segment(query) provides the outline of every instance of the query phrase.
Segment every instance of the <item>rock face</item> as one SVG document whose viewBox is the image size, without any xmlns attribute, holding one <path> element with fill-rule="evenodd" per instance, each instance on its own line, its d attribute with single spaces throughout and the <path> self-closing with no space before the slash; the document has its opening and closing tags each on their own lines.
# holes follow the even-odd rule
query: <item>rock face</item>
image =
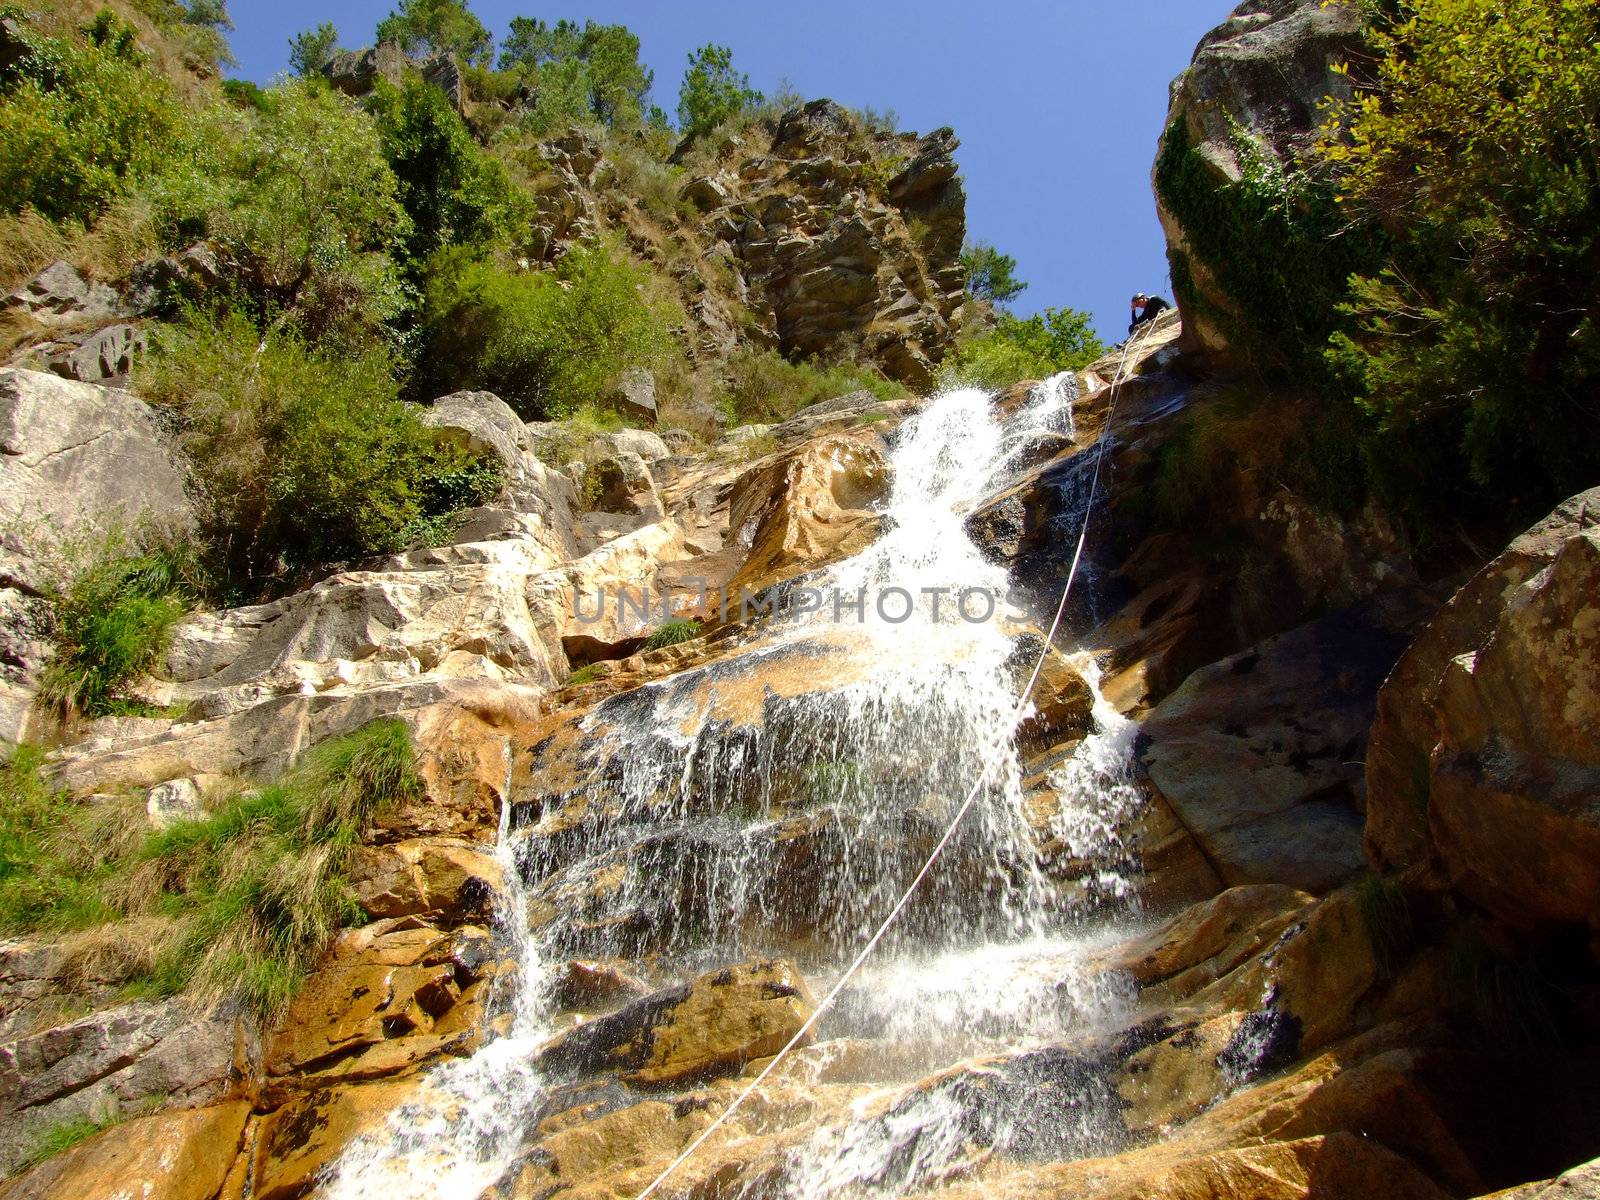
<svg viewBox="0 0 1600 1200">
<path fill-rule="evenodd" d="M 791 964 L 774 960 L 731 966 L 700 977 L 687 984 L 639 999 L 614 1013 L 583 1024 L 539 1052 L 541 1067 L 565 1075 L 617 1071 L 625 1081 L 643 1087 L 669 1087 L 735 1073 L 752 1061 L 775 1054 L 801 1029 L 815 1005 L 802 977 Z"/>
<path fill-rule="evenodd" d="M 1332 68 L 1353 58 L 1361 49 L 1362 16 L 1358 4 L 1315 0 L 1248 0 L 1201 40 L 1191 66 L 1172 83 L 1166 138 L 1179 122 L 1215 187 L 1238 181 L 1244 176 L 1238 139 L 1248 139 L 1259 153 L 1283 165 L 1297 162 L 1314 143 L 1321 120 L 1319 110 L 1327 96 L 1349 97 L 1351 82 Z M 1186 348 L 1226 358 L 1228 334 L 1216 315 L 1247 311 L 1252 297 L 1228 295 L 1211 265 L 1195 253 L 1191 237 L 1157 186 L 1157 211 L 1169 244 L 1169 258 L 1185 260 L 1181 273 L 1192 281 L 1193 295 L 1178 294 Z"/>
<path fill-rule="evenodd" d="M 947 128 L 920 139 L 895 135 L 873 151 L 899 167 L 879 192 L 864 173 L 872 161 L 851 142 L 852 116 L 829 101 L 815 101 L 785 114 L 777 124 L 770 153 L 741 162 L 734 174 L 701 183 L 692 193 L 706 212 L 702 227 L 737 265 L 754 319 L 782 352 L 795 357 L 834 353 L 854 343 L 892 377 L 923 390 L 953 337 L 952 318 L 963 297 L 964 276 L 957 260 L 965 233 L 964 194 L 952 155 L 959 142 Z"/>
<path fill-rule="evenodd" d="M 116 315 L 120 308 L 118 294 L 106 284 L 86 281 L 75 268 L 62 260 L 48 265 L 7 299 L 5 307 L 10 311 L 19 312 L 46 326 L 62 326 L 102 320 Z"/>
<path fill-rule="evenodd" d="M 180 1000 L 157 1004 L 137 1003 L 114 1008 L 0 1045 L 0 1176 L 15 1170 L 28 1157 L 38 1138 L 55 1126 L 82 1120 L 104 1120 L 138 1110 L 149 1103 L 194 1105 L 219 1098 L 233 1078 L 238 1031 L 233 1020 L 197 1020 Z"/>
<path fill-rule="evenodd" d="M 1361 764 L 1379 686 L 1404 648 L 1410 631 L 1429 610 L 1426 599 L 1391 594 L 1359 608 L 1342 612 L 1201 669 L 1152 711 L 1142 726 L 1148 775 L 1228 884 L 1281 884 L 1312 892 L 1327 891 L 1363 867 L 1361 844 L 1364 802 Z"/>
<path fill-rule="evenodd" d="M 1402 658 L 1382 690 L 1367 769 L 1370 812 L 1366 841 L 1375 866 L 1386 871 L 1419 871 L 1471 898 L 1515 926 L 1579 922 L 1600 929 L 1600 744 L 1594 733 L 1600 726 L 1600 488 L 1575 496 L 1516 540 L 1457 593 Z"/>
<path fill-rule="evenodd" d="M 17 742 L 26 735 L 39 670 L 48 654 L 46 614 L 38 598 L 52 579 L 52 548 L 91 529 L 149 521 L 184 528 L 193 520 L 186 494 L 186 475 L 173 441 L 152 408 L 127 393 L 26 370 L 0 368 L 0 742 Z"/>
</svg>

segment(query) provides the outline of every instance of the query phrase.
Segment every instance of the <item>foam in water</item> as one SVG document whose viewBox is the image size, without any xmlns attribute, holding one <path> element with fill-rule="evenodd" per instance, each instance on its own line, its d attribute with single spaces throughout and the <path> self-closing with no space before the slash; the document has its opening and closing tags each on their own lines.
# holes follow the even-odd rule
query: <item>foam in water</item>
<svg viewBox="0 0 1600 1200">
<path fill-rule="evenodd" d="M 1014 1052 L 1120 1017 L 1129 1000 L 1111 981 L 1082 968 L 1094 938 L 1057 923 L 1026 818 L 1015 736 L 1018 678 L 1011 639 L 1001 621 L 963 621 L 948 598 L 963 588 L 1007 594 L 1006 570 L 987 560 L 965 526 L 972 509 L 1013 481 L 1030 456 L 1071 435 L 1075 379 L 1068 373 L 1041 385 L 1021 410 L 1001 420 L 988 394 L 968 389 L 938 395 L 897 430 L 884 535 L 864 552 L 805 581 L 849 593 L 898 587 L 916 600 L 906 620 L 887 620 L 869 603 L 862 621 L 839 626 L 825 609 L 774 624 L 765 643 L 739 658 L 613 698 L 588 716 L 595 767 L 571 794 L 544 798 L 520 829 L 503 813 L 499 850 L 509 883 L 497 931 L 519 965 L 507 1033 L 429 1074 L 420 1097 L 352 1146 L 332 1171 L 324 1194 L 338 1199 L 475 1198 L 510 1166 L 542 1091 L 530 1054 L 549 1031 L 544 964 L 575 954 L 635 957 L 656 952 L 684 973 L 760 951 L 796 954 L 819 984 L 851 957 L 903 891 L 975 779 L 984 781 L 974 809 L 899 927 L 855 985 L 838 1023 L 863 1020 L 895 1045 L 925 1044 L 929 1064 L 984 1050 Z M 886 1110 L 816 1134 L 789 1163 L 792 1195 L 830 1195 L 853 1186 L 888 1194 L 948 1170 L 970 1144 L 975 1109 L 959 1087 L 885 1100 Z M 1052 780 L 1063 800 L 1054 831 L 1079 857 L 1106 862 L 1102 890 L 1116 896 L 1127 888 L 1114 836 L 1134 797 L 1126 777 L 1133 730 L 1096 692 L 1095 731 Z M 820 685 L 786 698 L 769 689 L 749 720 L 718 718 L 704 700 L 746 672 L 806 661 L 817 655 Z M 1064 1093 L 1062 1126 L 1081 1124 L 1086 1147 L 1098 1116 L 1089 1098 Z M 1014 1118 L 989 1114 L 986 1138 L 1004 1143 Z M 592 887 L 601 873 L 616 886 Z"/>
</svg>

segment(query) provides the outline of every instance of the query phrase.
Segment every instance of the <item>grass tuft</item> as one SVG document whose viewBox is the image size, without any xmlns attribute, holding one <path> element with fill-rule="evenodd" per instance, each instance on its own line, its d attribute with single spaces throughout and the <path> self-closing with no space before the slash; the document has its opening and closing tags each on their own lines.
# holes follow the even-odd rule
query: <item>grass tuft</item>
<svg viewBox="0 0 1600 1200">
<path fill-rule="evenodd" d="M 700 636 L 701 629 L 699 621 L 692 619 L 673 619 L 665 622 L 652 631 L 645 641 L 643 649 L 654 650 L 690 641 Z"/>
<path fill-rule="evenodd" d="M 48 1127 L 35 1137 L 30 1146 L 24 1165 L 30 1167 L 72 1148 L 121 1122 L 122 1117 L 113 1115 L 102 1119 L 83 1117 L 67 1120 Z"/>
<path fill-rule="evenodd" d="M 20 747 L 0 769 L 0 934 L 78 931 L 65 943 L 71 967 L 81 975 L 122 978 L 134 995 L 159 996 L 186 992 L 202 1003 L 236 998 L 264 1017 L 282 1010 L 335 931 L 361 916 L 343 874 L 349 854 L 388 806 L 423 794 L 409 731 L 401 721 L 383 720 L 319 745 L 273 785 L 233 795 L 207 815 L 143 833 L 142 796 L 82 805 L 46 784 L 41 774 L 43 755 L 36 747 Z"/>
<path fill-rule="evenodd" d="M 45 591 L 53 621 L 54 652 L 41 677 L 39 701 L 63 717 L 142 713 L 144 705 L 129 689 L 161 659 L 174 626 L 191 607 L 200 577 L 197 552 L 188 540 L 144 530 L 137 535 L 116 527 L 62 546 L 63 578 Z"/>
</svg>

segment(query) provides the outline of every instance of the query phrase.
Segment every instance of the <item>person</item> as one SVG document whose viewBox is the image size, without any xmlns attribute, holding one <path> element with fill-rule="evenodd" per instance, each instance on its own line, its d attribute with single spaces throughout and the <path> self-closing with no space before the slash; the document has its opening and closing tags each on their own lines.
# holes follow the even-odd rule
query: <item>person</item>
<svg viewBox="0 0 1600 1200">
<path fill-rule="evenodd" d="M 1132 320 L 1129 326 L 1130 335 L 1140 326 L 1155 319 L 1161 312 L 1167 310 L 1170 306 L 1167 301 L 1160 297 L 1153 297 L 1141 292 L 1133 297 L 1131 303 Z"/>
</svg>

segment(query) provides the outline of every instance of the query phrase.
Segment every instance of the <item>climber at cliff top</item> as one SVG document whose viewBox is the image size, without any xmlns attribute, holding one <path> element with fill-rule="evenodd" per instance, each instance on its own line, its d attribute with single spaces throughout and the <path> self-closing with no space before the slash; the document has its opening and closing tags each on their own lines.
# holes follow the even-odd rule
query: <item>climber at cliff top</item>
<svg viewBox="0 0 1600 1200">
<path fill-rule="evenodd" d="M 1130 334 L 1141 325 L 1153 320 L 1162 312 L 1170 307 L 1167 301 L 1159 297 L 1153 297 L 1141 292 L 1133 297 L 1131 303 L 1132 320 L 1129 326 Z"/>
</svg>

